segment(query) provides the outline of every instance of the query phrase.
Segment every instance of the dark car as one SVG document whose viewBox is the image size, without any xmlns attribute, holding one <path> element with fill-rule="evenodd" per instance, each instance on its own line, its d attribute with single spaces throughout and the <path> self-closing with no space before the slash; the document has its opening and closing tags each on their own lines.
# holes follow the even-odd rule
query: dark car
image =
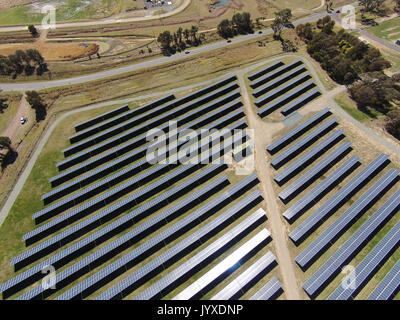
<svg viewBox="0 0 400 320">
<path fill-rule="evenodd" d="M 337 10 L 336 13 L 341 13 L 341 11 L 339 10 Z"/>
<path fill-rule="evenodd" d="M 284 25 L 286 27 L 284 28 L 294 29 L 295 27 L 292 23 L 288 23 Z"/>
<path fill-rule="evenodd" d="M 231 43 L 233 41 L 229 39 L 228 41 L 227 39 L 227 43 Z"/>
<path fill-rule="evenodd" d="M 185 54 L 190 54 L 190 51 L 185 51 Z"/>
<path fill-rule="evenodd" d="M 263 32 L 261 30 L 257 33 L 259 34 L 262 34 Z"/>
</svg>

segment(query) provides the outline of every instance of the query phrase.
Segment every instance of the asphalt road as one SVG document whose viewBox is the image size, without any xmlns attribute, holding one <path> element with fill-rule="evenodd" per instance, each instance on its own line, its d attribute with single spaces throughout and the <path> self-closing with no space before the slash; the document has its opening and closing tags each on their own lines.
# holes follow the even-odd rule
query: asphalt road
<svg viewBox="0 0 400 320">
<path fill-rule="evenodd" d="M 114 77 L 126 73 L 130 73 L 141 69 L 150 68 L 164 64 L 182 60 L 188 56 L 184 53 L 179 53 L 169 57 L 162 57 L 136 64 L 104 71 L 76 77 L 56 80 L 31 82 L 25 83 L 0 83 L 0 90 L 9 91 L 16 91 L 39 90 L 58 87 L 62 86 L 75 85 L 103 79 L 109 77 Z M 196 55 L 208 52 L 216 49 L 227 48 L 231 45 L 259 38 L 272 33 L 272 29 L 262 30 L 262 34 L 256 33 L 247 35 L 239 36 L 233 39 L 231 44 L 226 41 L 221 41 L 191 49 L 190 50 L 190 56 Z M 316 13 L 293 23 L 296 27 L 299 24 L 315 21 L 325 16 L 326 12 Z"/>
</svg>

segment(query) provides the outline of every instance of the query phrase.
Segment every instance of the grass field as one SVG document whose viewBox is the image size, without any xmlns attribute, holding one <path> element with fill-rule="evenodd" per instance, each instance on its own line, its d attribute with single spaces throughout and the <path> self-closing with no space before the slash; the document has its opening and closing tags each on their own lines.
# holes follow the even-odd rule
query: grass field
<svg viewBox="0 0 400 320">
<path fill-rule="evenodd" d="M 386 21 L 376 26 L 368 28 L 368 31 L 376 35 L 377 36 L 390 41 L 394 41 L 400 39 L 400 17 L 398 17 Z"/>
<path fill-rule="evenodd" d="M 362 122 L 366 121 L 370 119 L 370 116 L 363 112 L 358 109 L 354 101 L 349 97 L 347 93 L 343 93 L 335 97 L 335 101 L 348 113 L 354 118 L 359 121 Z"/>
</svg>

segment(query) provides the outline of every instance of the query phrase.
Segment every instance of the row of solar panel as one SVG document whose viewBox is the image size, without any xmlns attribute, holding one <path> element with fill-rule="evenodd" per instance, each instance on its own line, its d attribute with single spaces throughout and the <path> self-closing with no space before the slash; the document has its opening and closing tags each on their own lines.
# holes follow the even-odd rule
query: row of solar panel
<svg viewBox="0 0 400 320">
<path fill-rule="evenodd" d="M 26 241 L 27 245 L 36 242 L 50 234 L 113 202 L 117 199 L 133 191 L 139 186 L 137 184 L 138 176 L 117 187 L 74 209 L 30 232 L 23 236 L 23 240 Z M 198 159 L 197 164 L 188 165 L 179 168 L 151 185 L 145 187 L 122 201 L 125 206 L 131 206 L 147 199 L 172 182 L 183 178 L 201 168 L 203 163 L 208 163 L 212 160 L 218 159 L 225 154 L 231 151 L 233 147 L 246 140 L 246 135 L 243 131 L 240 135 L 233 138 L 228 145 L 223 145 L 218 148 L 206 149 L 210 147 L 210 141 L 207 139 L 198 146 L 198 150 L 202 151 L 206 150 L 202 159 Z M 181 164 L 180 159 L 186 157 L 185 153 L 178 158 L 177 164 Z M 118 202 L 107 209 L 119 206 Z M 220 142 L 220 138 L 218 135 L 215 140 Z M 190 157 L 186 158 L 189 162 Z"/>
<path fill-rule="evenodd" d="M 137 150 L 110 163 L 89 173 L 83 177 L 81 177 L 42 196 L 42 199 L 46 204 L 51 202 L 84 186 L 95 181 L 97 177 L 102 177 L 116 170 L 119 170 L 129 162 L 129 163 L 136 159 L 148 149 L 148 144 L 144 148 Z M 182 130 L 187 129 L 196 129 L 198 126 L 213 123 L 212 127 L 218 129 L 225 126 L 238 119 L 243 115 L 244 115 L 242 110 L 233 111 L 242 106 L 242 101 L 238 99 L 204 116 L 199 118 L 193 122 L 181 129 L 178 133 Z M 146 168 L 146 163 L 137 164 L 137 166 Z M 165 143 L 169 142 L 168 135 L 165 138 Z M 216 119 L 220 119 L 222 115 L 226 115 L 219 121 L 215 121 Z M 145 169 L 140 168 L 138 172 Z M 164 130 L 164 128 L 160 128 L 160 130 Z"/>
<path fill-rule="evenodd" d="M 389 155 L 382 154 L 375 159 L 333 196 L 329 200 L 323 204 L 311 215 L 306 219 L 289 234 L 290 239 L 297 245 L 301 243 L 307 237 L 324 221 L 335 212 L 358 191 L 376 176 L 384 167 L 389 161 Z"/>
<path fill-rule="evenodd" d="M 282 285 L 279 280 L 275 277 L 274 277 L 256 293 L 248 300 L 271 300 L 278 297 L 283 292 Z"/>
<path fill-rule="evenodd" d="M 110 119 L 99 123 L 99 124 L 89 127 L 86 129 L 79 131 L 75 134 L 69 137 L 70 144 L 76 143 L 97 133 L 110 128 L 113 126 L 123 122 L 139 115 L 147 111 L 157 107 L 163 104 L 175 99 L 175 96 L 171 94 L 158 100 L 152 102 L 125 112 L 116 117 Z"/>
<path fill-rule="evenodd" d="M 277 68 L 278 68 L 284 65 L 285 64 L 281 61 L 279 61 L 277 62 L 272 64 L 248 76 L 249 81 L 253 81 L 270 72 Z"/>
<path fill-rule="evenodd" d="M 61 171 L 66 169 L 103 152 L 110 148 L 123 143 L 129 140 L 147 132 L 152 129 L 193 109 L 218 98 L 233 91 L 239 86 L 235 83 L 213 92 L 206 96 L 190 102 L 186 104 L 154 118 L 146 119 L 151 121 L 143 123 L 143 119 L 136 118 L 133 120 L 129 121 L 131 125 L 119 126 L 108 130 L 99 134 L 93 138 L 89 138 L 89 140 L 82 141 L 78 144 L 71 146 L 68 150 L 69 155 L 72 151 L 74 155 L 56 164 L 57 168 Z M 240 91 L 236 90 L 234 94 L 230 96 L 230 101 L 240 97 Z M 79 148 L 85 148 L 89 146 L 93 146 L 79 153 L 75 153 Z M 107 140 L 98 144 L 97 144 L 96 139 L 101 141 Z M 154 115 L 159 115 L 157 111 Z M 114 133 L 119 135 L 114 136 Z"/>
<path fill-rule="evenodd" d="M 304 289 L 311 295 L 321 291 L 340 271 L 342 267 L 352 259 L 369 241 L 386 223 L 400 208 L 400 189 L 362 225 L 334 254 L 330 256 L 328 260 L 305 282 Z"/>
<path fill-rule="evenodd" d="M 248 240 L 211 269 L 187 287 L 171 300 L 185 300 L 198 299 L 205 295 L 214 285 L 216 285 L 237 268 L 249 258 L 265 246 L 267 240 L 270 239 L 270 233 L 267 229 L 263 229 Z"/>
<path fill-rule="evenodd" d="M 365 212 L 378 200 L 398 181 L 400 171 L 392 169 L 377 182 L 358 199 L 332 224 L 305 249 L 297 256 L 295 260 L 302 269 L 308 268 L 320 255 L 326 247 L 332 245 L 341 235 L 344 232 Z"/>
<path fill-rule="evenodd" d="M 194 99 L 200 96 L 210 92 L 237 79 L 237 76 L 231 76 L 218 82 L 210 85 L 202 89 L 182 98 L 176 100 L 176 106 L 177 106 L 186 102 Z M 127 106 L 124 106 L 106 113 L 97 117 L 93 119 L 87 120 L 84 122 L 75 126 L 75 130 L 78 132 L 103 121 L 113 117 L 123 112 L 128 111 Z M 144 106 L 138 108 L 138 112 L 143 112 L 147 110 L 152 107 L 156 107 L 160 103 L 161 103 L 163 99 L 161 99 Z"/>
<path fill-rule="evenodd" d="M 202 184 L 213 178 L 228 167 L 225 165 L 212 165 L 201 171 L 195 175 L 163 193 L 146 203 L 134 209 L 112 223 L 95 232 L 69 247 L 61 251 L 35 266 L 18 275 L 14 278 L 0 286 L 3 295 L 8 296 L 18 291 L 23 284 L 28 285 L 36 281 L 34 276 L 40 274 L 44 266 L 48 265 L 52 265 L 57 269 L 89 250 L 94 246 L 98 245 L 150 215 L 174 201 L 187 194 Z M 18 256 L 11 261 L 18 269 L 31 263 L 41 257 L 48 254 L 47 250 L 53 250 L 61 247 L 70 241 L 83 235 L 93 229 L 97 228 L 102 221 L 107 221 L 106 217 L 109 211 L 102 211 L 55 236 Z"/>
<path fill-rule="evenodd" d="M 132 138 L 162 124 L 171 119 L 176 118 L 194 109 L 212 101 L 214 102 L 206 108 L 198 109 L 191 119 L 192 120 L 212 110 L 211 106 L 215 106 L 227 99 L 221 99 L 220 97 L 238 88 L 238 84 L 234 83 L 229 85 L 202 97 L 175 108 L 169 104 L 166 104 L 156 108 L 138 117 L 128 120 L 88 138 L 63 150 L 64 156 L 67 157 L 75 154 L 85 149 L 115 137 L 112 141 L 120 143 L 125 142 L 127 138 Z M 94 148 L 90 148 L 91 152 L 93 153 Z M 240 96 L 237 93 L 236 98 Z M 232 94 L 230 97 L 233 100 Z M 220 99 L 216 101 L 212 100 Z"/>
<path fill-rule="evenodd" d="M 110 271 L 114 274 L 120 271 L 126 271 L 126 266 L 137 263 L 178 237 L 183 233 L 196 226 L 198 222 L 213 214 L 220 209 L 230 203 L 231 195 L 234 200 L 238 195 L 231 190 L 212 200 L 165 230 L 157 234 L 152 238 L 133 250 L 118 261 L 123 262 L 125 267 L 121 269 L 116 267 L 116 261 L 104 268 Z M 171 221 L 180 213 L 175 213 L 175 208 L 171 208 L 133 229 L 126 234 L 104 247 L 86 257 L 72 266 L 57 274 L 57 291 L 75 279 L 74 275 L 81 275 L 82 272 L 86 272 L 103 263 L 114 256 L 115 254 L 128 248 L 141 239 L 140 235 L 146 230 L 157 231 L 160 221 Z M 41 285 L 32 290 L 32 293 L 20 296 L 30 298 L 40 296 L 44 297 L 49 294 L 54 293 L 54 290 L 47 291 L 43 289 Z M 191 199 L 200 203 L 206 199 L 198 199 L 194 194 Z M 186 211 L 194 206 L 188 206 L 187 202 L 183 201 L 179 206 L 183 205 L 187 206 Z M 220 180 L 215 184 L 220 185 L 225 185 L 224 181 Z M 207 189 L 208 196 L 212 196 L 209 193 L 211 189 Z M 254 201 L 254 198 L 248 198 L 248 201 Z M 101 280 L 104 284 L 106 278 Z M 242 205 L 247 200 L 242 200 Z"/>
</svg>

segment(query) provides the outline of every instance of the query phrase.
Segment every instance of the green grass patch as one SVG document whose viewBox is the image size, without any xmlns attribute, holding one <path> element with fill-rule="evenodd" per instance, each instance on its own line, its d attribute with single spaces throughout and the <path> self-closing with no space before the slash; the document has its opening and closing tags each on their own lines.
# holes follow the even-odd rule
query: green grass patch
<svg viewBox="0 0 400 320">
<path fill-rule="evenodd" d="M 362 122 L 366 121 L 370 119 L 369 115 L 359 110 L 356 105 L 354 101 L 353 102 L 346 92 L 344 93 L 339 95 L 334 99 L 339 106 L 340 106 L 348 113 L 354 118 L 359 121 Z"/>
</svg>

